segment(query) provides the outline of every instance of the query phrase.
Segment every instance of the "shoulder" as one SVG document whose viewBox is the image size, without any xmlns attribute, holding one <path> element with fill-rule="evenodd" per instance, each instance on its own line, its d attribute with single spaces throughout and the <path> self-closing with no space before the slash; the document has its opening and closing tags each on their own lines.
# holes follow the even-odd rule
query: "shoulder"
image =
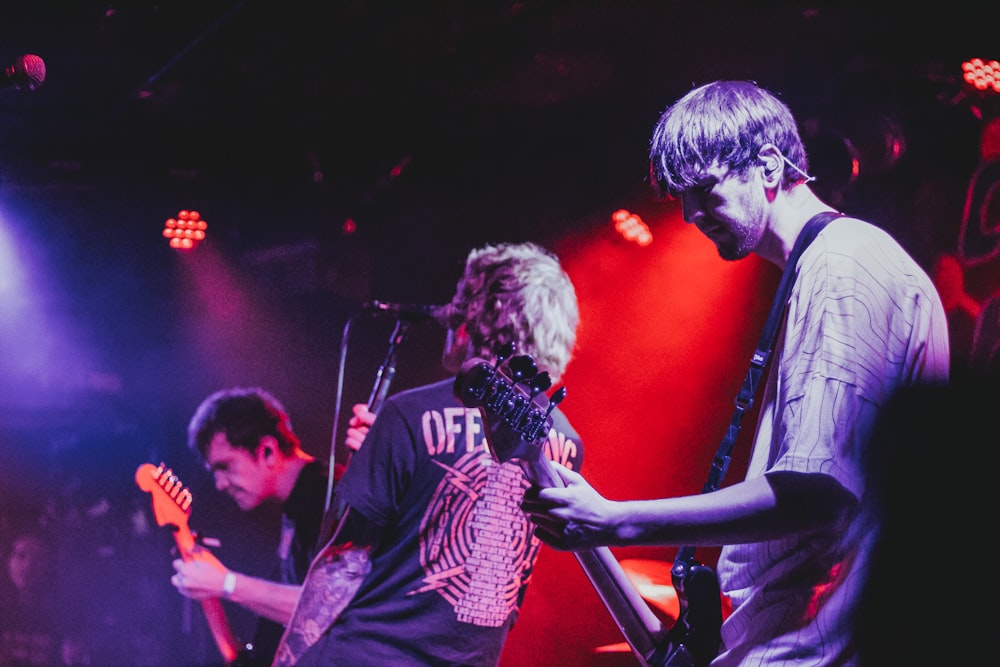
<svg viewBox="0 0 1000 667">
<path fill-rule="evenodd" d="M 296 515 L 304 512 L 308 513 L 308 508 L 316 504 L 316 499 L 321 499 L 321 503 L 325 502 L 326 490 L 328 482 L 328 462 L 316 459 L 303 466 L 298 475 L 294 486 L 283 508 L 286 514 Z"/>
<path fill-rule="evenodd" d="M 370 448 L 373 443 L 395 440 L 407 433 L 411 434 L 418 428 L 424 414 L 452 406 L 460 407 L 460 403 L 453 393 L 453 379 L 448 379 L 400 391 L 389 397 L 377 411 L 378 415 L 373 424 L 362 449 Z M 398 443 L 391 446 L 397 448 Z"/>
<path fill-rule="evenodd" d="M 927 273 L 898 241 L 885 230 L 872 223 L 852 217 L 842 217 L 831 222 L 819 234 L 811 246 L 805 250 L 799 267 L 801 272 L 825 275 L 834 279 L 844 277 L 887 285 L 898 283 L 911 284 L 915 281 L 925 287 L 930 283 Z"/>
<path fill-rule="evenodd" d="M 546 456 L 552 460 L 556 461 L 569 468 L 578 471 L 582 468 L 584 457 L 584 448 L 581 438 L 564 413 L 557 407 L 552 413 L 553 424 L 546 450 Z"/>
<path fill-rule="evenodd" d="M 818 233 L 816 243 L 829 249 L 846 249 L 870 245 L 883 245 L 898 246 L 897 242 L 883 229 L 868 221 L 848 216 L 842 216 L 832 221 Z"/>
<path fill-rule="evenodd" d="M 300 472 L 296 482 L 296 486 L 310 487 L 319 484 L 325 484 L 328 477 L 329 470 L 329 466 L 328 462 L 317 458 L 305 464 Z"/>
<path fill-rule="evenodd" d="M 563 411 L 557 407 L 552 411 L 553 428 L 567 437 L 575 440 L 579 442 L 580 438 L 579 434 L 575 429 Z"/>
<path fill-rule="evenodd" d="M 450 393 L 454 382 L 454 378 L 451 377 L 441 380 L 425 384 L 398 392 L 388 400 L 395 402 L 411 400 L 415 397 L 424 397 L 428 395 L 443 393 Z"/>
<path fill-rule="evenodd" d="M 386 402 L 386 407 L 391 406 L 405 413 L 415 409 L 424 409 L 452 403 L 459 404 L 458 400 L 454 395 L 453 389 L 454 383 L 453 377 L 405 390 L 390 397 Z M 382 415 L 380 411 L 380 419 Z"/>
</svg>

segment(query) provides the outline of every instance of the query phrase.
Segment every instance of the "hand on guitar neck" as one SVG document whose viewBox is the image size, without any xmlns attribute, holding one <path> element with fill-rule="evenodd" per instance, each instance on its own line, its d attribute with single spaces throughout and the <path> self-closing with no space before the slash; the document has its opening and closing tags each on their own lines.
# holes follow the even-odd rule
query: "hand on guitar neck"
<svg viewBox="0 0 1000 667">
<path fill-rule="evenodd" d="M 171 581 L 185 596 L 195 600 L 202 600 L 220 597 L 219 590 L 225 590 L 226 578 L 231 572 L 218 560 L 212 552 L 200 545 L 196 545 L 188 555 L 174 560 L 172 564 L 177 573 L 172 577 Z"/>
<path fill-rule="evenodd" d="M 151 494 L 153 511 L 158 525 L 171 527 L 182 562 L 196 562 L 198 571 L 204 569 L 205 575 L 225 576 L 226 570 L 214 555 L 198 545 L 188 526 L 188 519 L 193 501 L 193 496 L 172 471 L 162 464 L 158 467 L 148 463 L 140 465 L 135 474 L 135 480 L 140 489 Z M 219 598 L 206 595 L 200 599 L 206 619 L 220 653 L 227 663 L 233 663 L 239 656 L 238 643 L 230 627 Z M 188 581 L 177 582 L 183 587 L 191 586 Z"/>
<path fill-rule="evenodd" d="M 721 597 L 714 571 L 693 560 L 693 550 L 682 549 L 672 569 L 680 607 L 679 618 L 668 631 L 643 599 L 628 576 L 606 546 L 583 548 L 576 544 L 574 554 L 643 667 L 706 667 L 718 650 L 718 635 L 721 622 Z M 528 356 L 515 356 L 512 343 L 498 351 L 495 365 L 481 359 L 471 359 L 464 364 L 455 381 L 454 393 L 465 406 L 478 408 L 483 418 L 486 439 L 493 457 L 502 462 L 517 458 L 527 476 L 538 487 L 563 487 L 581 477 L 571 470 L 563 475 L 544 454 L 543 449 L 552 425 L 552 411 L 566 396 L 565 388 L 560 388 L 549 399 L 545 393 L 552 386 L 547 374 L 538 372 L 535 362 Z M 551 526 L 554 535 L 566 530 L 566 523 Z M 594 532 L 588 539 L 600 541 L 600 535 Z M 594 490 L 593 502 L 604 501 Z"/>
<path fill-rule="evenodd" d="M 528 356 L 512 356 L 515 348 L 510 344 L 498 351 L 496 365 L 481 359 L 471 359 L 464 364 L 455 381 L 454 393 L 466 407 L 478 408 L 483 420 L 486 440 L 493 458 L 502 462 L 517 459 L 528 478 L 537 486 L 561 485 L 561 480 L 544 451 L 553 423 L 552 414 L 557 404 L 565 398 L 566 390 L 562 388 L 554 392 L 551 399 L 544 393 L 552 386 L 549 377 L 545 372 L 539 373 L 535 362 Z M 624 636 L 642 667 L 653 667 L 657 664 L 648 661 L 665 632 L 662 622 L 641 597 L 608 548 L 598 548 L 573 553 Z"/>
</svg>

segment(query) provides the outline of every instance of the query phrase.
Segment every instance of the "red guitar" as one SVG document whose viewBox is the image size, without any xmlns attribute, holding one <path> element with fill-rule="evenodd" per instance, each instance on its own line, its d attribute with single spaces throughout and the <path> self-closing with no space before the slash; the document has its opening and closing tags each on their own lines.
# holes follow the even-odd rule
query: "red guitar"
<svg viewBox="0 0 1000 667">
<path fill-rule="evenodd" d="M 147 463 L 140 465 L 135 474 L 135 480 L 141 490 L 151 493 L 153 514 L 159 526 L 171 526 L 179 553 L 184 561 L 203 561 L 220 568 L 218 561 L 203 558 L 197 549 L 195 539 L 188 526 L 188 520 L 193 500 L 190 490 L 183 486 L 172 470 L 161 464 L 157 467 Z M 226 663 L 233 663 L 239 654 L 238 643 L 230 627 L 219 597 L 201 600 L 204 613 L 217 646 Z"/>
</svg>

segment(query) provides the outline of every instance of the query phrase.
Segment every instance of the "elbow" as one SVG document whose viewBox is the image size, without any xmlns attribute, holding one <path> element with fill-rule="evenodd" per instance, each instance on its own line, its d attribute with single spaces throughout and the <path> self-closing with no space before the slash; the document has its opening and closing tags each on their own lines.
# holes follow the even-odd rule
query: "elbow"
<svg viewBox="0 0 1000 667">
<path fill-rule="evenodd" d="M 858 505 L 858 499 L 836 480 L 828 475 L 815 473 L 774 472 L 765 475 L 775 495 L 776 505 L 790 528 L 802 530 L 809 529 L 830 529 L 844 526 L 855 515 Z"/>
</svg>

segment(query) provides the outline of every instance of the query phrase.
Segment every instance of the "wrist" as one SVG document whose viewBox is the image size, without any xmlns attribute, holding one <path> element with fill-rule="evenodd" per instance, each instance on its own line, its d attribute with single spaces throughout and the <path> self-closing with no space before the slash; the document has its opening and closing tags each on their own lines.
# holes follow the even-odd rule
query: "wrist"
<svg viewBox="0 0 1000 667">
<path fill-rule="evenodd" d="M 609 546 L 628 546 L 640 543 L 642 535 L 642 528 L 634 514 L 630 514 L 621 502 L 613 502 L 609 507 L 607 515 L 607 529 L 610 534 L 608 538 Z"/>
<path fill-rule="evenodd" d="M 234 593 L 236 584 L 236 574 L 231 571 L 227 571 L 224 578 L 223 585 L 223 598 L 229 598 Z"/>
</svg>

